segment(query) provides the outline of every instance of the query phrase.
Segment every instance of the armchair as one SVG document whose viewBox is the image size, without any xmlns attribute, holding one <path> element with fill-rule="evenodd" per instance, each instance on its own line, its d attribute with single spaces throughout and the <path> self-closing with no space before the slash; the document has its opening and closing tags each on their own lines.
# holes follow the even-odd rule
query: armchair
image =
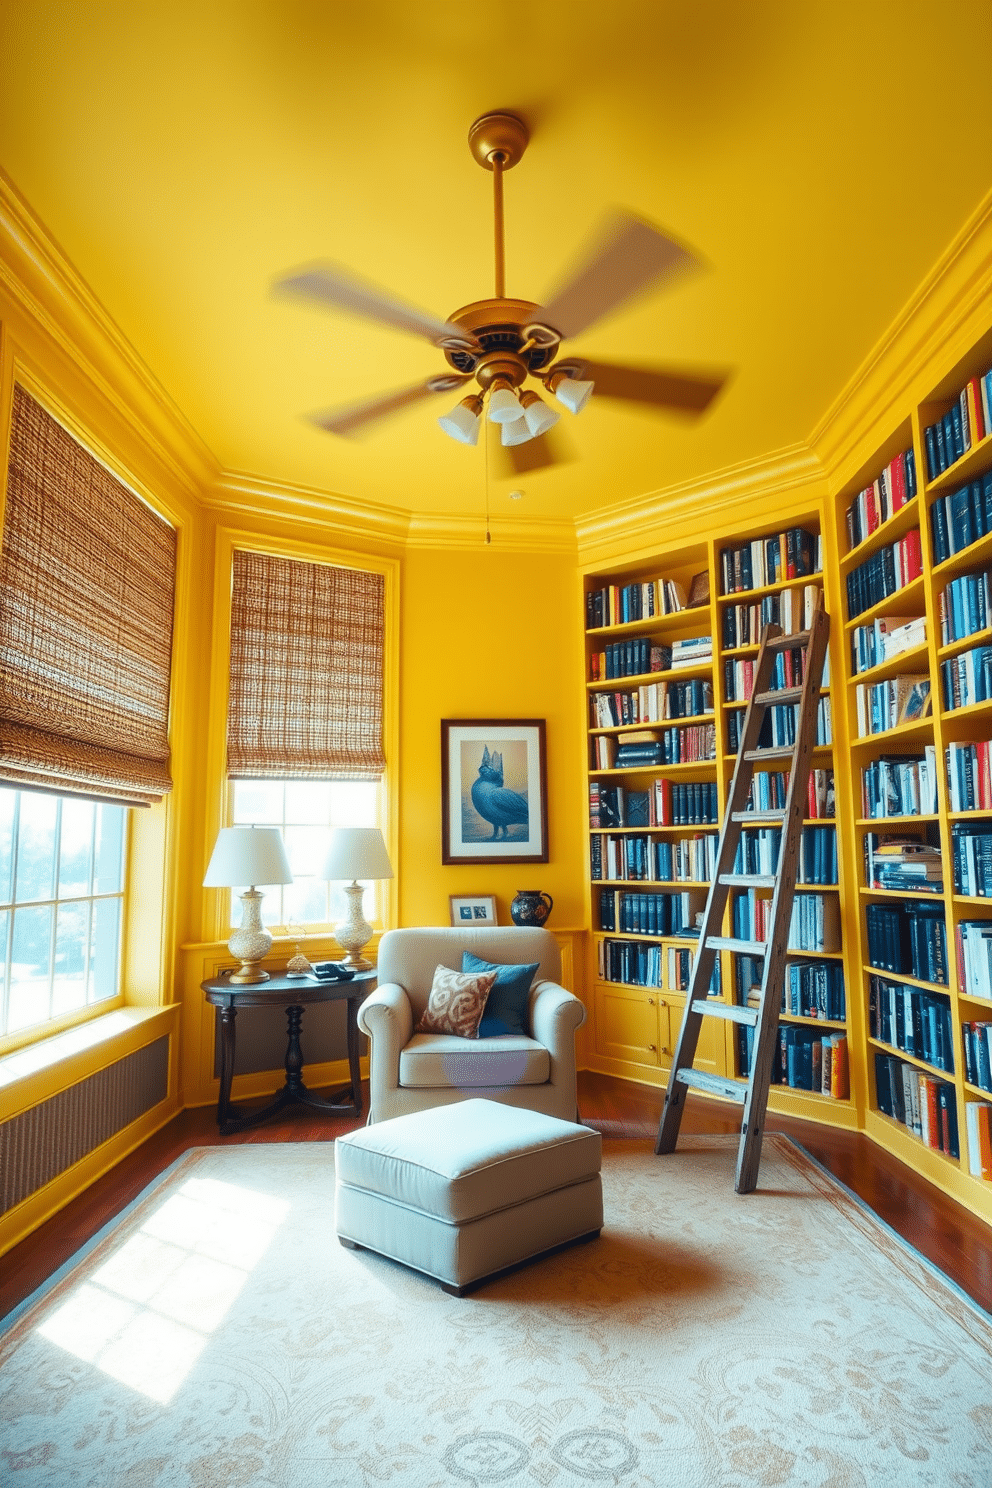
<svg viewBox="0 0 992 1488">
<path fill-rule="evenodd" d="M 493 1100 L 573 1121 L 577 1120 L 575 1033 L 586 1017 L 582 1001 L 560 986 L 560 952 L 551 932 L 534 927 L 468 928 L 402 928 L 383 935 L 378 952 L 378 988 L 360 1007 L 357 1023 L 370 1039 L 370 1123 L 474 1097 Z M 464 951 L 496 964 L 539 964 L 528 999 L 527 1036 L 507 1034 L 491 1038 L 465 1039 L 446 1034 L 418 1034 L 413 1031 L 428 1001 L 437 965 L 461 972 Z"/>
</svg>

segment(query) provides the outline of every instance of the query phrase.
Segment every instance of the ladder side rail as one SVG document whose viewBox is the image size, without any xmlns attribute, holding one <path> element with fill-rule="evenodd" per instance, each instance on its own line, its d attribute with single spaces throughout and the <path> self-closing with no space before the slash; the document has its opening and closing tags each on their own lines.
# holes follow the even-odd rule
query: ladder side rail
<svg viewBox="0 0 992 1488">
<path fill-rule="evenodd" d="M 813 619 L 797 727 L 796 744 L 787 795 L 778 873 L 770 915 L 771 936 L 764 964 L 760 998 L 760 1017 L 756 1033 L 748 1093 L 745 1101 L 735 1189 L 739 1193 L 751 1192 L 756 1184 L 773 1061 L 776 1052 L 781 998 L 788 949 L 809 777 L 815 745 L 817 714 L 829 626 L 827 613 L 818 605 Z"/>
<path fill-rule="evenodd" d="M 707 998 L 717 951 L 707 943 L 715 925 L 720 929 L 730 889 L 721 879 L 733 869 L 741 827 L 733 818 L 733 812 L 743 810 L 753 774 L 753 764 L 745 758 L 746 751 L 756 747 L 767 709 L 754 701 L 758 694 L 766 690 L 773 663 L 773 656 L 768 646 L 769 641 L 782 634 L 780 626 L 770 624 L 764 629 L 755 668 L 752 695 L 746 712 L 727 800 L 715 865 L 688 987 L 681 1025 L 670 1066 L 666 1098 L 655 1150 L 657 1154 L 673 1151 L 677 1140 L 687 1087 L 677 1080 L 677 1070 L 693 1065 L 703 1015 L 693 1010 L 693 1001 Z"/>
</svg>

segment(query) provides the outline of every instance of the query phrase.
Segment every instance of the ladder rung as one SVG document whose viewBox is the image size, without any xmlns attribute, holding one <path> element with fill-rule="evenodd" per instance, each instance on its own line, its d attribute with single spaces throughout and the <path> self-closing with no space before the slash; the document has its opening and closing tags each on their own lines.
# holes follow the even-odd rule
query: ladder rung
<svg viewBox="0 0 992 1488">
<path fill-rule="evenodd" d="M 795 746 L 768 746 L 770 747 L 744 751 L 744 759 L 748 761 L 768 761 L 774 759 L 791 759 L 795 752 Z"/>
<path fill-rule="evenodd" d="M 745 1101 L 748 1087 L 748 1081 L 739 1081 L 686 1067 L 677 1070 L 676 1081 L 690 1088 L 702 1090 L 742 1105 Z"/>
<path fill-rule="evenodd" d="M 759 1009 L 753 1007 L 727 1004 L 721 1001 L 697 999 L 691 1003 L 692 1011 L 704 1016 L 710 1016 L 754 1027 L 758 1025 Z"/>
<path fill-rule="evenodd" d="M 781 704 L 786 704 L 799 701 L 802 696 L 802 687 L 792 687 L 756 694 L 753 700 L 757 706 L 769 706 Z"/>
<path fill-rule="evenodd" d="M 795 649 L 804 649 L 810 640 L 810 631 L 804 631 L 793 635 L 782 635 L 766 642 L 766 650 L 773 652 Z"/>
<path fill-rule="evenodd" d="M 741 823 L 751 823 L 764 821 L 775 822 L 783 822 L 787 813 L 784 808 L 767 808 L 760 810 L 752 810 L 732 813 L 732 820 Z"/>
<path fill-rule="evenodd" d="M 732 937 L 710 936 L 706 940 L 706 946 L 711 949 L 728 951 L 740 954 L 762 957 L 767 953 L 767 942 L 745 940 Z"/>
<path fill-rule="evenodd" d="M 777 881 L 777 875 L 743 874 L 730 873 L 719 875 L 719 883 L 737 887 L 774 888 Z"/>
</svg>

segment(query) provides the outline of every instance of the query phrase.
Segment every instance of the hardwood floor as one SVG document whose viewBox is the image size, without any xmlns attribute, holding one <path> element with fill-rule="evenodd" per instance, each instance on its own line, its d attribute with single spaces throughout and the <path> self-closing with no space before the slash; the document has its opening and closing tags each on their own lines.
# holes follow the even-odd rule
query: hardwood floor
<svg viewBox="0 0 992 1488">
<path fill-rule="evenodd" d="M 185 1111 L 4 1257 L 0 1274 L 0 1317 L 4 1316 L 54 1272 L 189 1147 L 238 1142 L 329 1141 L 362 1123 L 354 1118 L 312 1118 L 298 1105 L 258 1129 L 223 1138 L 218 1135 L 213 1107 Z M 785 1132 L 799 1142 L 827 1169 L 865 1201 L 886 1222 L 988 1311 L 992 1311 L 992 1228 L 859 1135 L 783 1117 L 769 1117 L 768 1129 Z M 610 1137 L 652 1139 L 656 1136 L 664 1091 L 587 1072 L 579 1076 L 582 1117 Z M 682 1128 L 684 1132 L 738 1131 L 739 1112 L 690 1096 Z"/>
</svg>

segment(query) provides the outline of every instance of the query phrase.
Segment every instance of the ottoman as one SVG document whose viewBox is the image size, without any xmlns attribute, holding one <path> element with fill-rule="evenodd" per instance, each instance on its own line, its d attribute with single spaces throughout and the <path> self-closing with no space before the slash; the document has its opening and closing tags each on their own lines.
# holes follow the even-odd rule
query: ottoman
<svg viewBox="0 0 992 1488">
<path fill-rule="evenodd" d="M 443 1290 L 459 1297 L 493 1274 L 573 1242 L 596 1238 L 603 1224 L 600 1134 L 579 1125 L 532 1111 L 482 1099 L 471 1099 L 386 1120 L 336 1140 L 336 1230 L 342 1246 L 380 1253 L 440 1281 Z"/>
</svg>

